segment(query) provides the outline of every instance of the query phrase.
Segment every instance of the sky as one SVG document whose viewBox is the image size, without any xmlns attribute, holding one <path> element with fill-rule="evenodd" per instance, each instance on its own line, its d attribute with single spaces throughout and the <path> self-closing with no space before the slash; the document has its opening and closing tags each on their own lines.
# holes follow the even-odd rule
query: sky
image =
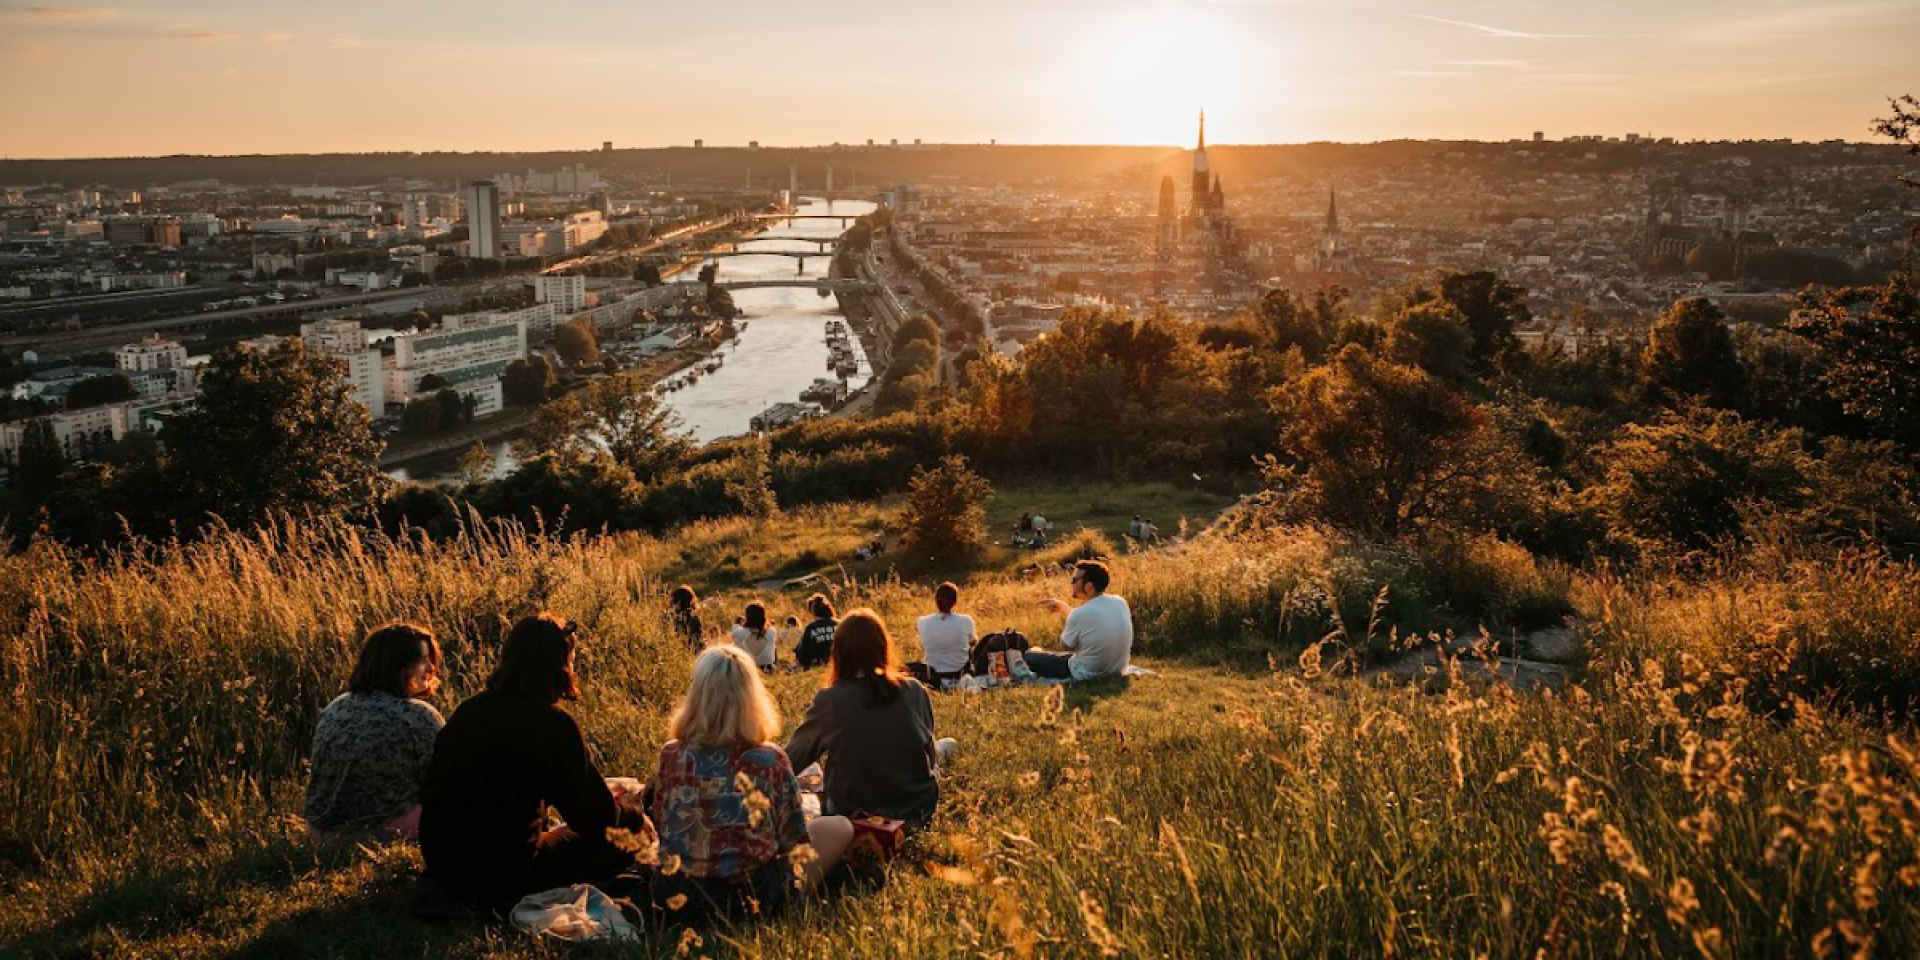
<svg viewBox="0 0 1920 960">
<path fill-rule="evenodd" d="M 964 0 L 778 0 L 541 0 L 537 4 L 486 0 L 158 0 L 101 6 L 54 6 L 0 0 L 0 156 L 15 158 L 413 150 L 559 150 L 687 144 L 779 146 L 922 139 L 931 142 L 1190 144 L 1197 110 L 1207 109 L 1209 143 L 1474 139 L 1637 133 L 1686 139 L 1794 138 L 1867 140 L 1890 95 L 1920 92 L 1920 0 L 1610 0 Z"/>
</svg>

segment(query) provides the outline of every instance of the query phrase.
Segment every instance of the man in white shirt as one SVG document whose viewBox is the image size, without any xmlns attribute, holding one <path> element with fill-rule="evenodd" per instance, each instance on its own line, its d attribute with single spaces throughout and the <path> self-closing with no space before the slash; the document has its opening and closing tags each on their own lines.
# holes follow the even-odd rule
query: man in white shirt
<svg viewBox="0 0 1920 960">
<path fill-rule="evenodd" d="M 1031 651 L 1024 656 L 1027 663 L 1039 677 L 1079 681 L 1123 674 L 1129 662 L 1133 631 L 1130 608 L 1122 597 L 1106 592 L 1111 574 L 1106 565 L 1098 561 L 1087 560 L 1076 563 L 1071 580 L 1071 596 L 1079 605 L 1070 607 L 1068 602 L 1057 599 L 1042 600 L 1042 604 L 1068 616 L 1060 638 L 1060 645 L 1071 653 L 1061 654 Z"/>
</svg>

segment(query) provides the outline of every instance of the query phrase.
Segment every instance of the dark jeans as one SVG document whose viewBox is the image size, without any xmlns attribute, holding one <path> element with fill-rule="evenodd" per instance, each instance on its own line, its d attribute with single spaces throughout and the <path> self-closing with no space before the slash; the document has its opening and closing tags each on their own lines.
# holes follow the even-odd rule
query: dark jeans
<svg viewBox="0 0 1920 960">
<path fill-rule="evenodd" d="M 1036 676 L 1043 678 L 1071 680 L 1070 655 L 1050 653 L 1038 651 L 1029 651 L 1023 654 L 1026 663 Z"/>
<path fill-rule="evenodd" d="M 650 881 L 651 895 L 655 908 L 663 913 L 668 923 L 692 925 L 710 916 L 746 917 L 750 916 L 773 917 L 784 911 L 797 894 L 797 882 L 791 861 L 783 854 L 776 857 L 750 872 L 734 878 L 698 878 L 679 872 L 669 875 L 655 872 Z"/>
<path fill-rule="evenodd" d="M 626 886 L 616 878 L 636 870 L 635 854 L 618 849 L 602 835 L 575 835 L 538 845 L 527 860 L 489 867 L 478 863 L 464 863 L 451 870 L 428 869 L 421 882 L 432 887 L 436 896 L 444 895 L 458 904 L 504 915 L 525 895 L 581 883 L 594 885 L 613 896 L 624 896 Z M 621 807 L 616 817 L 616 826 L 637 831 L 646 830 L 644 816 Z"/>
</svg>

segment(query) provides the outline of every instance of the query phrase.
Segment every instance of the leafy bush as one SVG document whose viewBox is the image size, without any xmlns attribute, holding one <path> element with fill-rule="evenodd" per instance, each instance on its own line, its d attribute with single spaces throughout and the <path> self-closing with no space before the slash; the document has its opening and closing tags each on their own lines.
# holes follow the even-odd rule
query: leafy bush
<svg viewBox="0 0 1920 960">
<path fill-rule="evenodd" d="M 963 456 L 950 455 L 933 467 L 917 472 L 910 485 L 904 519 L 906 545 L 913 557 L 941 561 L 974 559 L 984 552 L 988 539 L 985 505 L 993 493 L 986 480 L 971 470 Z"/>
</svg>

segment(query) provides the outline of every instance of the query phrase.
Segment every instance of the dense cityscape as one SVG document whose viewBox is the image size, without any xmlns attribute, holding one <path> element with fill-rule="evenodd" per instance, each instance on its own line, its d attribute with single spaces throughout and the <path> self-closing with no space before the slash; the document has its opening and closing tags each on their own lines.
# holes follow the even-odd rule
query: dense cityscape
<svg viewBox="0 0 1920 960">
<path fill-rule="evenodd" d="M 931 316 L 949 353 L 1017 352 L 1074 307 L 1157 309 L 1204 324 L 1244 312 L 1268 290 L 1339 291 L 1358 312 L 1411 278 L 1439 270 L 1488 270 L 1525 289 L 1535 322 L 1521 336 L 1580 344 L 1643 336 L 1646 320 L 1668 302 L 1706 295 L 1737 320 L 1770 327 L 1784 320 L 1801 286 L 1874 282 L 1898 266 L 1919 210 L 1896 186 L 1897 149 L 1840 142 L 1682 143 L 1635 134 L 1482 143 L 1417 143 L 1289 148 L 1208 147 L 1202 114 L 1193 150 L 1075 163 L 1022 179 L 993 168 L 995 148 L 884 144 L 762 154 L 760 148 L 598 152 L 601 168 L 582 160 L 455 183 L 425 177 L 299 184 L 268 179 L 10 183 L 0 195 L 0 335 L 8 393 L 0 461 L 12 466 L 30 421 L 45 420 L 68 458 L 86 457 L 133 433 L 152 433 L 195 395 L 196 368 L 221 345 L 264 346 L 289 335 L 340 359 L 355 396 L 391 440 L 387 462 L 416 459 L 511 435 L 518 424 L 508 386 L 533 357 L 568 381 L 638 368 L 665 392 L 730 338 L 731 296 L 688 282 L 703 253 L 751 254 L 868 284 L 833 289 L 863 333 L 864 350 L 820 404 L 780 396 L 766 423 L 867 407 L 881 382 L 887 342 L 908 315 Z M 840 229 L 798 243 L 734 247 L 782 232 L 768 217 L 818 197 L 882 203 L 893 226 L 882 248 L 846 257 Z M 959 156 L 958 173 L 938 173 L 942 153 Z M 910 155 L 913 180 L 888 173 Z M 722 279 L 736 260 L 705 259 Z"/>
</svg>

